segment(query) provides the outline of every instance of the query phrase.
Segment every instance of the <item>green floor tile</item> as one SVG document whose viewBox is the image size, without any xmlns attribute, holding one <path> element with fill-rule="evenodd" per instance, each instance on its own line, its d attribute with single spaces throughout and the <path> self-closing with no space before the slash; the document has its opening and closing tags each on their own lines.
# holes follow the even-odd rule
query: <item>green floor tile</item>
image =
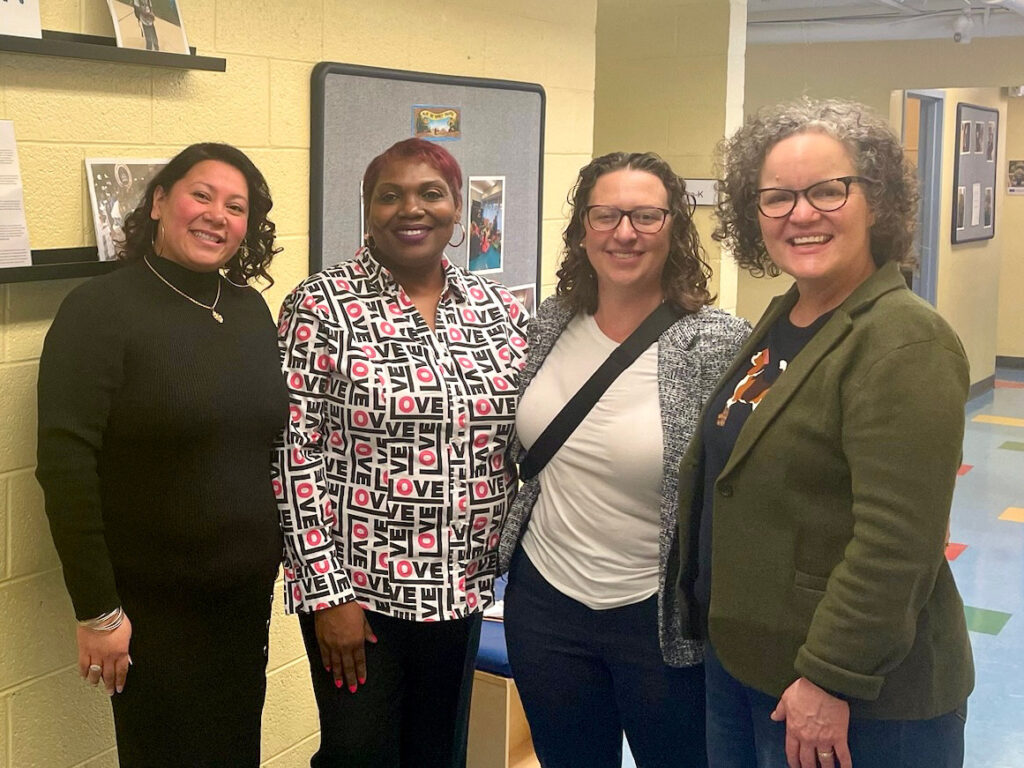
<svg viewBox="0 0 1024 768">
<path fill-rule="evenodd" d="M 1012 441 L 1007 441 L 999 446 L 1002 449 L 1014 450 L 1019 451 L 1024 451 L 1024 442 Z"/>
<path fill-rule="evenodd" d="M 964 610 L 969 630 L 992 635 L 998 635 L 1013 614 L 997 611 L 966 606 Z"/>
</svg>

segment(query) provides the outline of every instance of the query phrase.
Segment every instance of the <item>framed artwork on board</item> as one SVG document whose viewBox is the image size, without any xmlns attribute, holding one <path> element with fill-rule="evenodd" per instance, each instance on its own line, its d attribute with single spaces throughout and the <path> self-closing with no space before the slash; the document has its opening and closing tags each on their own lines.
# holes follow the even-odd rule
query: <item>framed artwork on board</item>
<svg viewBox="0 0 1024 768">
<path fill-rule="evenodd" d="M 999 118 L 998 110 L 965 103 L 957 103 L 957 135 L 956 150 L 954 154 L 954 177 L 952 189 L 952 211 L 951 242 L 955 244 L 994 238 L 996 211 L 996 177 Z"/>
</svg>

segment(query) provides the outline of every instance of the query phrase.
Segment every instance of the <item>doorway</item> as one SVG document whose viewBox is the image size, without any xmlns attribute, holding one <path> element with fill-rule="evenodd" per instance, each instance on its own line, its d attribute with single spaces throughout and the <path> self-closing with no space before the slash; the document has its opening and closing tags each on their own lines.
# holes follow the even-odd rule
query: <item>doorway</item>
<svg viewBox="0 0 1024 768">
<path fill-rule="evenodd" d="M 922 298 L 935 306 L 937 289 L 940 203 L 942 129 L 944 95 L 941 91 L 925 90 L 912 90 L 905 93 L 903 116 L 903 143 L 906 153 L 917 169 L 920 193 L 917 236 L 914 250 L 918 262 L 906 273 L 909 287 Z"/>
</svg>

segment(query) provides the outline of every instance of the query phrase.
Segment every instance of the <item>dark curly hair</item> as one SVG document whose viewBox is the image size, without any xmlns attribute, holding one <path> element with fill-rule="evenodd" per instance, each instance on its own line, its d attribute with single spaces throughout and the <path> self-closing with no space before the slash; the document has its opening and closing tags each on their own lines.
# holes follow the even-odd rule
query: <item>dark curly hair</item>
<svg viewBox="0 0 1024 768">
<path fill-rule="evenodd" d="M 580 170 L 578 180 L 567 198 L 572 210 L 570 221 L 563 234 L 563 258 L 557 273 L 558 282 L 555 294 L 566 299 L 574 312 L 595 313 L 598 305 L 597 279 L 584 248 L 586 208 L 597 180 L 605 174 L 624 169 L 648 172 L 660 179 L 668 194 L 668 206 L 671 216 L 669 254 L 662 273 L 662 287 L 666 299 L 688 315 L 715 300 L 706 287 L 712 271 L 706 262 L 692 217 L 695 203 L 686 191 L 684 180 L 675 174 L 668 163 L 656 154 L 616 152 L 597 157 Z"/>
<path fill-rule="evenodd" d="M 154 253 L 153 243 L 156 237 L 158 222 L 150 218 L 155 191 L 159 188 L 167 192 L 197 164 L 207 160 L 214 160 L 226 163 L 238 169 L 244 177 L 248 186 L 249 208 L 246 234 L 242 242 L 243 246 L 225 264 L 226 275 L 231 282 L 246 283 L 253 278 L 258 278 L 272 285 L 274 281 L 267 271 L 274 255 L 283 249 L 274 247 L 276 226 L 267 216 L 273 205 L 268 186 L 263 175 L 244 153 L 231 145 L 216 143 L 197 143 L 187 147 L 167 163 L 148 184 L 142 202 L 124 219 L 124 239 L 116 244 L 118 259 L 125 261 L 133 261 Z"/>
<path fill-rule="evenodd" d="M 871 255 L 878 266 L 890 261 L 911 264 L 918 204 L 918 188 L 915 170 L 905 158 L 902 146 L 883 120 L 863 104 L 839 99 L 818 100 L 804 97 L 798 100 L 765 108 L 749 117 L 734 135 L 719 144 L 718 153 L 720 199 L 716 207 L 717 226 L 711 236 L 730 250 L 737 263 L 755 276 L 777 276 L 781 271 L 770 259 L 762 238 L 757 209 L 757 190 L 760 185 L 760 176 L 767 154 L 780 141 L 796 134 L 817 132 L 835 139 L 846 147 L 858 174 L 881 182 L 864 186 L 867 203 L 875 219 L 870 231 Z"/>
</svg>

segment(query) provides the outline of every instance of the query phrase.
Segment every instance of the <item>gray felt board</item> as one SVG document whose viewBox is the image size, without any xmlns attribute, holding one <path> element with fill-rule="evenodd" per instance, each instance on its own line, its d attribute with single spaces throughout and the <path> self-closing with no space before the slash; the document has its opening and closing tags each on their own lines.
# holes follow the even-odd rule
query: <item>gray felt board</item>
<svg viewBox="0 0 1024 768">
<path fill-rule="evenodd" d="M 460 110 L 460 138 L 444 140 L 442 144 L 458 161 L 463 171 L 463 223 L 469 223 L 469 177 L 504 177 L 505 202 L 501 249 L 501 270 L 488 272 L 485 276 L 508 286 L 539 285 L 541 206 L 545 93 L 537 84 L 428 74 L 324 62 L 317 65 L 312 74 L 310 260 L 311 273 L 352 257 L 361 245 L 360 196 L 361 178 L 370 160 L 395 142 L 413 136 L 413 107 L 418 106 L 454 107 Z M 464 243 L 445 252 L 454 263 L 467 267 L 469 237 Z"/>
</svg>

